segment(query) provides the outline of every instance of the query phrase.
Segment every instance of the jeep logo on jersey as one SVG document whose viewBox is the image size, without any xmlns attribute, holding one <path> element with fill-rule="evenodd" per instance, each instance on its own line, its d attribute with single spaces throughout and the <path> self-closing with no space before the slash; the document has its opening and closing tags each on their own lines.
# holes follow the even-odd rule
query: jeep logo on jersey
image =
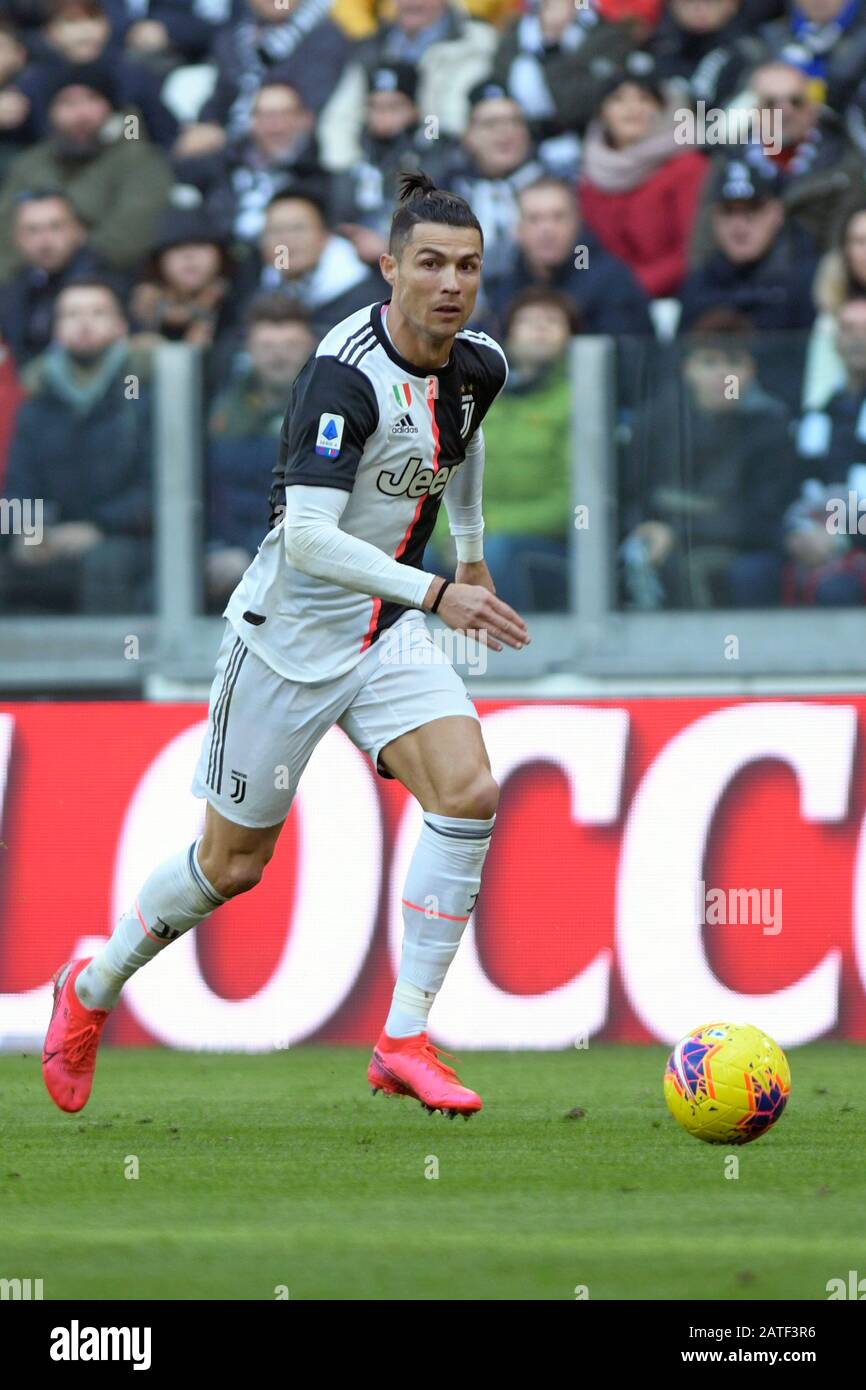
<svg viewBox="0 0 866 1390">
<path fill-rule="evenodd" d="M 400 470 L 383 470 L 377 477 L 377 488 L 388 496 L 407 496 L 415 499 L 426 493 L 434 497 L 441 494 L 452 471 L 459 464 L 443 465 L 436 471 L 424 464 L 424 459 L 413 455 Z"/>
</svg>

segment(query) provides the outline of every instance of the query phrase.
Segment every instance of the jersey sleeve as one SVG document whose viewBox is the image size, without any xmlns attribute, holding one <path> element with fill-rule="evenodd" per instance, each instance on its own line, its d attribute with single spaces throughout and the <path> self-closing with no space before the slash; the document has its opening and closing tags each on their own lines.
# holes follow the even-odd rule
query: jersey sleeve
<svg viewBox="0 0 866 1390">
<path fill-rule="evenodd" d="M 468 345 L 474 356 L 474 361 L 469 369 L 478 384 L 477 398 L 477 408 L 474 420 L 473 435 L 507 383 L 509 371 L 505 353 L 498 343 L 489 335 L 479 332 L 473 333 Z"/>
<path fill-rule="evenodd" d="M 359 370 L 331 356 L 311 358 L 296 381 L 281 431 L 277 471 L 284 487 L 296 484 L 315 485 L 352 490 L 359 462 L 368 439 L 377 427 L 379 414 L 375 391 L 369 379 Z"/>
</svg>

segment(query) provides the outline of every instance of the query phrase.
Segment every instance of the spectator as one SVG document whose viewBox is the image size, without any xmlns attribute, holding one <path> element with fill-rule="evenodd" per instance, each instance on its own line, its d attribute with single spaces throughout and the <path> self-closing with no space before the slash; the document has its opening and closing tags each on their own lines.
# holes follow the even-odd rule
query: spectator
<svg viewBox="0 0 866 1390">
<path fill-rule="evenodd" d="M 197 187 L 204 197 L 204 211 L 214 226 L 240 241 L 255 241 L 263 229 L 265 209 L 276 190 L 288 182 L 301 183 L 311 176 L 321 181 L 313 113 L 303 102 L 298 92 L 282 78 L 266 78 L 253 99 L 249 127 L 242 135 L 231 138 L 223 149 L 203 155 L 177 159 L 174 168 L 179 182 Z"/>
<path fill-rule="evenodd" d="M 113 31 L 131 58 L 162 74 L 181 63 L 201 63 L 207 59 L 210 47 L 219 29 L 227 23 L 237 8 L 237 0 L 150 0 L 143 6 L 140 0 L 105 0 L 105 7 L 111 20 Z"/>
<path fill-rule="evenodd" d="M 814 315 L 811 288 L 817 265 L 817 250 L 811 238 L 796 221 L 786 223 L 778 180 L 773 173 L 734 159 L 716 168 L 707 197 L 711 212 L 712 247 L 704 262 L 688 276 L 682 288 L 682 328 L 688 328 L 709 308 L 726 305 L 747 316 L 755 327 L 766 331 L 810 328 Z"/>
<path fill-rule="evenodd" d="M 352 38 L 366 38 L 375 32 L 377 19 L 380 11 L 389 18 L 394 7 L 390 0 L 380 4 L 380 0 L 335 0 L 331 11 L 335 19 Z M 520 0 L 466 0 L 464 8 L 469 16 L 497 26 L 509 19 L 520 6 Z"/>
<path fill-rule="evenodd" d="M 492 465 L 486 476 L 484 495 L 484 555 L 499 597 L 519 611 L 561 611 L 568 607 L 568 539 L 573 518 L 571 496 L 571 385 L 568 373 L 568 350 L 571 336 L 580 330 L 580 317 L 568 297 L 553 289 L 530 287 L 509 303 L 504 318 L 504 345 L 509 364 L 509 378 L 495 409 L 484 420 L 485 443 Z M 448 528 L 443 507 L 434 538 L 438 546 L 448 547 Z M 543 475 L 532 464 L 535 459 L 543 459 Z"/>
<path fill-rule="evenodd" d="M 0 286 L 0 324 L 4 338 L 20 367 L 45 350 L 50 342 L 57 295 L 69 280 L 102 269 L 99 260 L 86 244 L 87 231 L 71 201 L 63 192 L 37 189 L 19 194 L 13 212 L 12 238 L 22 268 Z"/>
<path fill-rule="evenodd" d="M 760 64 L 776 58 L 803 71 L 808 79 L 810 97 L 819 105 L 825 105 L 844 118 L 860 150 L 866 143 L 866 82 L 862 79 L 866 60 L 866 28 L 861 0 L 806 0 L 777 7 L 766 23 L 767 16 L 747 15 L 743 13 L 746 32 L 740 32 L 720 49 L 712 50 L 691 77 L 692 96 L 713 106 L 726 105 L 740 90 L 748 73 Z"/>
<path fill-rule="evenodd" d="M 490 79 L 502 85 L 522 109 L 540 137 L 575 131 L 583 133 L 596 110 L 612 73 L 623 68 L 632 51 L 649 35 L 654 4 L 640 5 L 636 0 L 629 14 L 618 23 L 600 21 L 596 8 L 576 7 L 572 0 L 540 0 L 538 7 L 520 16 L 500 35 Z"/>
<path fill-rule="evenodd" d="M 17 156 L 10 166 L 0 194 L 0 281 L 8 277 L 21 262 L 10 240 L 16 194 L 37 187 L 48 186 L 65 190 L 89 228 L 89 247 L 115 270 L 132 268 L 148 249 L 159 212 L 167 201 L 172 173 L 163 155 L 144 139 L 125 139 L 122 120 L 114 111 L 116 92 L 112 74 L 98 64 L 57 71 L 47 92 L 50 133 L 46 139 Z"/>
<path fill-rule="evenodd" d="M 378 265 L 378 256 L 387 249 L 390 222 L 397 197 L 397 177 L 400 172 L 422 166 L 440 187 L 445 178 L 445 169 L 455 163 L 458 145 L 447 137 L 430 139 L 417 104 L 418 73 L 413 64 L 388 61 L 364 72 L 368 87 L 360 158 L 351 168 L 333 176 L 331 206 L 336 229 L 351 240 L 360 256 L 368 265 Z"/>
<path fill-rule="evenodd" d="M 345 317 L 362 307 L 387 297 L 387 287 L 380 274 L 369 270 L 347 239 L 331 232 L 327 224 L 324 199 L 306 187 L 296 190 L 290 187 L 277 193 L 268 206 L 257 255 L 250 257 L 243 267 L 243 299 L 259 290 L 280 289 L 309 313 L 315 337 L 320 338 Z"/>
<path fill-rule="evenodd" d="M 744 16 L 741 0 L 669 0 L 659 24 L 646 46 L 647 53 L 652 60 L 654 75 L 661 81 L 672 84 L 683 97 L 710 97 L 714 104 L 723 104 L 735 93 L 737 83 L 732 71 L 725 87 L 714 84 L 708 88 L 709 74 L 748 31 L 748 22 Z"/>
<path fill-rule="evenodd" d="M 57 301 L 54 340 L 47 352 L 28 367 L 24 382 L 32 394 L 20 408 L 11 449 L 5 488 L 8 499 L 42 500 L 44 533 L 35 545 L 24 535 L 14 536 L 5 568 L 6 604 L 13 609 L 107 613 L 143 612 L 151 606 L 150 537 L 152 523 L 150 399 L 139 370 L 132 371 L 123 306 L 108 282 L 83 279 L 62 289 Z"/>
<path fill-rule="evenodd" d="M 327 16 L 327 5 L 321 0 L 247 0 L 247 11 L 218 32 L 213 44 L 212 59 L 218 72 L 215 91 L 201 109 L 198 122 L 185 129 L 175 151 L 183 156 L 210 152 L 248 130 L 253 97 L 266 76 L 280 76 L 296 90 L 304 104 L 318 115 L 340 78 L 351 47 L 346 35 Z"/>
<path fill-rule="evenodd" d="M 635 420 L 621 475 L 620 503 L 624 534 L 625 592 L 633 607 L 752 607 L 779 603 L 783 514 L 798 489 L 786 408 L 758 386 L 749 322 L 731 310 L 720 309 L 704 315 L 680 344 L 682 351 L 682 387 L 676 374 L 663 383 Z"/>
<path fill-rule="evenodd" d="M 519 105 L 497 83 L 483 82 L 469 92 L 470 118 L 463 139 L 463 156 L 446 175 L 446 185 L 468 201 L 482 226 L 485 249 L 485 277 L 495 278 L 506 273 L 515 253 L 515 230 L 518 218 L 517 193 L 548 172 L 534 150 L 529 127 Z"/>
<path fill-rule="evenodd" d="M 866 507 L 866 420 L 866 298 L 854 298 L 842 304 L 836 315 L 837 349 L 847 375 L 844 385 L 827 401 L 823 409 L 806 412 L 799 425 L 797 443 L 805 477 L 801 498 L 786 516 L 786 547 L 792 563 L 786 574 L 785 597 L 790 604 L 861 605 L 866 601 L 866 536 L 859 531 L 860 519 Z M 843 529 L 833 524 L 842 503 Z"/>
<path fill-rule="evenodd" d="M 28 58 L 27 49 L 18 36 L 15 26 L 7 20 L 0 18 L 0 179 L 1 181 L 11 160 L 35 139 L 35 130 L 29 104 L 18 88 L 18 80 L 26 65 Z"/>
<path fill-rule="evenodd" d="M 497 36 L 495 30 L 486 23 L 469 19 L 446 0 L 394 0 L 395 22 L 382 24 L 374 35 L 357 46 L 353 61 L 349 63 L 322 113 L 319 128 L 324 166 L 334 172 L 349 168 L 360 158 L 366 91 L 364 68 L 395 61 L 412 63 L 419 68 L 418 104 L 425 117 L 433 117 L 437 134 L 460 139 L 467 125 L 469 89 L 489 75 Z"/>
<path fill-rule="evenodd" d="M 38 138 L 43 138 L 47 131 L 47 110 L 46 93 L 51 89 L 56 71 L 99 63 L 112 70 L 117 86 L 117 105 L 125 111 L 138 112 L 143 119 L 149 138 L 159 145 L 169 149 L 178 134 L 178 120 L 160 99 L 160 81 L 145 67 L 136 63 L 119 51 L 102 0 L 58 0 L 42 33 L 42 43 L 37 61 L 31 64 L 18 82 L 18 88 L 30 103 Z"/>
<path fill-rule="evenodd" d="M 762 119 L 761 132 L 771 137 L 762 145 L 760 137 L 742 147 L 741 159 L 751 167 L 776 174 L 786 214 L 809 232 L 821 252 L 829 247 L 833 230 L 846 206 L 861 199 L 866 180 L 866 164 L 830 110 L 823 111 L 810 95 L 809 80 L 805 73 L 787 63 L 773 62 L 759 67 L 752 76 L 755 109 L 772 114 L 768 132 Z M 706 193 L 696 220 L 692 251 L 693 263 L 702 260 L 711 241 L 709 200 Z M 728 162 L 728 154 L 716 157 L 719 165 Z"/>
<path fill-rule="evenodd" d="M 234 289 L 235 262 L 224 234 L 214 227 L 200 208 L 171 207 L 162 214 L 144 276 L 131 293 L 130 310 L 135 346 L 151 350 L 162 341 L 174 341 L 209 350 L 207 365 L 207 384 L 211 389 L 224 378 L 233 351 L 237 317 L 237 298 Z"/>
<path fill-rule="evenodd" d="M 801 69 L 809 81 L 810 96 L 817 104 L 825 104 L 842 115 L 861 87 L 866 63 L 866 13 L 860 0 L 800 0 L 795 4 L 790 4 L 785 15 L 764 26 L 761 35 L 769 55 Z"/>
<path fill-rule="evenodd" d="M 270 292 L 256 297 L 250 304 L 246 320 L 246 360 L 241 370 L 216 400 L 210 414 L 207 465 L 208 495 L 208 547 L 206 557 L 206 580 L 209 609 L 219 611 L 251 561 L 265 532 L 262 500 L 269 488 L 275 453 L 293 381 L 317 344 L 307 317 L 282 294 Z"/>
<path fill-rule="evenodd" d="M 714 248 L 704 264 L 689 274 L 681 290 L 682 314 L 679 328 L 688 329 L 706 310 L 723 305 L 737 310 L 763 333 L 755 348 L 761 381 L 769 393 L 785 401 L 793 412 L 798 411 L 805 372 L 808 336 L 814 316 L 812 285 L 817 264 L 817 251 L 808 233 L 795 221 L 786 222 L 775 174 L 736 160 L 716 168 L 711 195 Z"/>
<path fill-rule="evenodd" d="M 701 188 L 708 169 L 706 157 L 676 140 L 677 120 L 675 108 L 666 102 L 660 87 L 652 78 L 615 77 L 600 105 L 598 119 L 591 124 L 585 137 L 579 195 L 585 222 L 605 249 L 628 265 L 650 298 L 676 295 L 687 270 L 687 249 Z"/>
<path fill-rule="evenodd" d="M 0 495 L 2 495 L 5 482 L 9 450 L 14 432 L 18 410 L 23 397 L 20 380 L 13 356 L 8 346 L 0 340 Z"/>
<path fill-rule="evenodd" d="M 821 406 L 830 396 L 843 387 L 846 379 L 845 366 L 836 348 L 837 314 L 843 305 L 853 298 L 866 297 L 866 206 L 851 207 L 843 219 L 832 250 L 826 253 L 818 268 L 814 283 L 814 300 L 818 312 L 810 339 L 802 407 L 807 410 Z"/>
<path fill-rule="evenodd" d="M 519 218 L 514 231 L 518 250 L 510 272 L 486 283 L 485 295 L 494 321 L 501 318 L 509 301 L 530 285 L 544 285 L 563 291 L 581 315 L 586 332 L 602 334 L 650 334 L 651 330 L 646 297 L 624 263 L 609 254 L 582 229 L 575 193 L 569 183 L 546 175 L 518 193 Z"/>
</svg>

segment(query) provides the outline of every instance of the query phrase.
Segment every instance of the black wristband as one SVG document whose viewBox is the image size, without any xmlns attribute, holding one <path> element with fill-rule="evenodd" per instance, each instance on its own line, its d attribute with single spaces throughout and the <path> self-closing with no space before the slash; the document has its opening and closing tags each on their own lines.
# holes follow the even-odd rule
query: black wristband
<svg viewBox="0 0 866 1390">
<path fill-rule="evenodd" d="M 436 613 L 446 589 L 451 585 L 452 581 L 446 579 L 440 589 L 429 611 L 432 613 Z"/>
</svg>

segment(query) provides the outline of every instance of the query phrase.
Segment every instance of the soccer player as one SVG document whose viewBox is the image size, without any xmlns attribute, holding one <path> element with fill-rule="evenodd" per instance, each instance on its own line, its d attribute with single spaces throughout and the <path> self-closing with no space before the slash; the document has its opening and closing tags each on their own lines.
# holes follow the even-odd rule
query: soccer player
<svg viewBox="0 0 866 1390">
<path fill-rule="evenodd" d="M 482 267 L 483 233 L 469 205 L 419 172 L 405 175 L 381 267 L 392 297 L 353 313 L 328 333 L 295 380 L 284 422 L 271 497 L 271 528 L 225 609 L 227 621 L 211 692 L 208 725 L 192 789 L 208 801 L 203 836 L 154 870 L 98 955 L 66 963 L 55 975 L 54 1008 L 43 1051 L 43 1075 L 51 1097 L 64 1111 L 78 1112 L 89 1098 L 102 1029 L 126 979 L 231 897 L 255 887 L 272 855 L 305 765 L 319 740 L 336 722 L 383 776 L 399 779 L 423 808 L 423 826 L 403 891 L 404 943 L 391 1007 L 367 1070 L 374 1091 L 410 1096 L 450 1117 L 480 1110 L 481 1098 L 461 1083 L 427 1038 L 428 1016 L 476 902 L 499 799 L 473 703 L 452 665 L 431 637 L 422 613 L 436 613 L 451 630 L 475 633 L 494 650 L 524 647 L 530 639 L 523 618 L 495 596 L 482 548 L 483 418 L 507 381 L 504 352 L 488 335 L 464 328 L 474 309 Z M 443 497 L 459 557 L 454 581 L 424 571 L 420 564 Z"/>
</svg>

